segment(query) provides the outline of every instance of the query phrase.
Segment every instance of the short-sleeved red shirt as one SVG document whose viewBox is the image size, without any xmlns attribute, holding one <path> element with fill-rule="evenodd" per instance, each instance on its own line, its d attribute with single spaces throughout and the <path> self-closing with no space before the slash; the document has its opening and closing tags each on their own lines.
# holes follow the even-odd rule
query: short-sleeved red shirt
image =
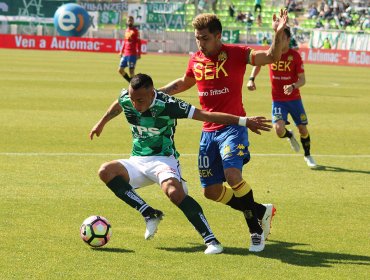
<svg viewBox="0 0 370 280">
<path fill-rule="evenodd" d="M 270 74 L 270 79 L 272 86 L 272 97 L 273 101 L 284 101 L 297 100 L 301 98 L 299 89 L 294 89 L 292 93 L 289 95 L 284 94 L 284 85 L 289 85 L 298 81 L 298 74 L 304 73 L 304 67 L 302 59 L 299 53 L 293 49 L 289 49 L 286 53 L 282 54 L 281 59 L 277 62 L 269 64 Z"/>
<path fill-rule="evenodd" d="M 245 46 L 227 45 L 224 44 L 218 54 L 212 57 L 205 57 L 203 53 L 199 51 L 193 54 L 190 58 L 186 72 L 186 76 L 195 78 L 198 90 L 198 95 L 202 109 L 211 112 L 222 112 L 242 116 L 246 116 L 242 101 L 242 94 L 243 78 L 245 73 L 247 58 L 251 52 L 250 48 Z M 214 123 L 204 122 L 203 127 L 203 131 L 216 131 L 226 126 Z"/>
<path fill-rule="evenodd" d="M 125 32 L 124 39 L 124 44 L 122 47 L 121 52 L 122 52 L 124 56 L 136 55 L 140 55 L 141 53 L 141 42 L 139 32 L 136 28 L 132 27 L 133 28 L 128 27 Z"/>
</svg>

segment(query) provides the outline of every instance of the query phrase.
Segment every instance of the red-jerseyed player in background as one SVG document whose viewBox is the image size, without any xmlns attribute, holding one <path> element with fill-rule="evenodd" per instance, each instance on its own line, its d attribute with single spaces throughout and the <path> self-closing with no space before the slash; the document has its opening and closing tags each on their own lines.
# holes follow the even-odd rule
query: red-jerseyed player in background
<svg viewBox="0 0 370 280">
<path fill-rule="evenodd" d="M 135 76 L 135 68 L 137 60 L 141 58 L 141 41 L 140 37 L 139 32 L 134 26 L 134 19 L 131 15 L 126 20 L 127 28 L 125 31 L 124 38 L 124 43 L 120 51 L 119 55 L 121 58 L 119 67 L 118 71 L 123 77 L 125 79 L 130 83 L 131 77 Z M 128 75 L 124 69 L 128 66 L 130 75 Z"/>
<path fill-rule="evenodd" d="M 185 75 L 181 78 L 175 80 L 160 89 L 166 93 L 173 94 L 185 91 L 196 84 L 202 110 L 229 113 L 240 116 L 245 116 L 242 100 L 242 93 L 243 79 L 247 64 L 256 65 L 263 65 L 275 62 L 280 59 L 282 51 L 281 39 L 287 20 L 287 11 L 281 11 L 279 17 L 273 16 L 272 27 L 275 33 L 274 39 L 270 49 L 263 51 L 256 51 L 246 46 L 240 46 L 223 44 L 221 40 L 222 28 L 220 20 L 213 14 L 200 14 L 192 22 L 195 32 L 195 38 L 199 51 L 191 56 Z M 201 183 L 206 198 L 225 204 L 243 213 L 249 228 L 251 241 L 249 250 L 255 252 L 263 251 L 265 245 L 265 241 L 270 231 L 270 223 L 275 210 L 272 204 L 259 204 L 254 201 L 252 189 L 242 177 L 242 167 L 250 160 L 248 133 L 247 128 L 230 125 L 226 126 L 208 122 L 204 122 L 199 151 L 198 164 Z M 229 186 L 223 185 L 226 180 Z"/>
<path fill-rule="evenodd" d="M 286 27 L 282 38 L 283 44 L 283 52 L 280 60 L 274 63 L 269 65 L 270 80 L 272 87 L 272 116 L 275 131 L 278 137 L 288 139 L 293 150 L 299 153 L 300 146 L 294 135 L 293 130 L 287 130 L 285 126 L 288 122 L 288 114 L 291 115 L 300 133 L 300 139 L 304 152 L 304 159 L 309 167 L 314 168 L 317 166 L 314 160 L 310 154 L 310 136 L 307 127 L 308 121 L 302 101 L 299 88 L 303 87 L 306 81 L 305 76 L 303 62 L 299 53 L 293 49 L 289 47 L 291 36 L 290 28 Z M 249 90 L 256 90 L 255 79 L 261 68 L 257 66 L 253 68 L 247 85 Z"/>
</svg>

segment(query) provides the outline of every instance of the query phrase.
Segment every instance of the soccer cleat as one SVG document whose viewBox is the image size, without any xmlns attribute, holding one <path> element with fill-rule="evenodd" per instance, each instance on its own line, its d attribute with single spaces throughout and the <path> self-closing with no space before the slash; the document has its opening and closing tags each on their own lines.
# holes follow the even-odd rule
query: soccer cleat
<svg viewBox="0 0 370 280">
<path fill-rule="evenodd" d="M 294 150 L 295 152 L 299 152 L 300 148 L 300 146 L 294 135 L 294 132 L 291 130 L 287 130 L 293 135 L 289 138 L 288 136 L 288 140 L 293 151 Z"/>
<path fill-rule="evenodd" d="M 160 210 L 154 210 L 156 211 L 152 214 L 146 217 L 145 216 L 146 228 L 145 234 L 144 236 L 146 240 L 148 240 L 154 237 L 155 233 L 157 232 L 158 226 L 164 215 Z"/>
<path fill-rule="evenodd" d="M 304 156 L 304 159 L 309 167 L 313 168 L 317 166 L 317 165 L 313 158 L 311 157 L 313 156 L 307 155 L 309 156 Z"/>
<path fill-rule="evenodd" d="M 204 252 L 206 254 L 218 254 L 222 252 L 223 252 L 223 248 L 221 244 L 216 240 L 214 240 L 206 244 L 207 248 Z"/>
<path fill-rule="evenodd" d="M 262 231 L 262 234 L 255 233 L 251 234 L 251 243 L 249 249 L 250 252 L 260 252 L 264 250 L 265 244 L 264 238 L 264 234 Z"/>
<path fill-rule="evenodd" d="M 264 240 L 267 240 L 270 233 L 272 218 L 274 217 L 276 210 L 273 204 L 263 204 L 266 208 L 265 214 L 264 215 L 261 221 L 261 226 L 263 230 L 264 234 Z"/>
</svg>

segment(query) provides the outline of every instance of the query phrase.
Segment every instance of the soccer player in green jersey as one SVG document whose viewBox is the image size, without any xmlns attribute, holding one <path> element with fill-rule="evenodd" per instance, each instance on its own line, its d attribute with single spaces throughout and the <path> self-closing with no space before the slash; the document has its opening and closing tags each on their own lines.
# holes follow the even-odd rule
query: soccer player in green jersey
<svg viewBox="0 0 370 280">
<path fill-rule="evenodd" d="M 123 111 L 131 128 L 133 139 L 132 156 L 128 159 L 119 159 L 102 164 L 98 172 L 100 178 L 116 196 L 141 213 L 146 223 L 145 240 L 153 237 L 163 216 L 162 212 L 151 207 L 136 193 L 135 189 L 157 183 L 173 203 L 180 209 L 202 237 L 207 247 L 204 254 L 215 254 L 223 252 L 223 248 L 214 235 L 209 225 L 201 207 L 192 197 L 187 194 L 187 188 L 181 174 L 180 165 L 178 160 L 179 154 L 176 150 L 174 142 L 175 129 L 178 118 L 186 118 L 217 123 L 245 126 L 257 134 L 261 134 L 260 130 L 267 131 L 271 129 L 270 121 L 262 117 L 240 117 L 224 113 L 209 112 L 198 109 L 186 102 L 168 95 L 155 89 L 151 77 L 145 74 L 137 74 L 132 78 L 128 90 L 122 90 L 118 100 L 114 101 L 105 114 L 90 131 L 90 138 L 93 139 L 94 135 L 100 136 L 106 123 L 118 115 Z"/>
</svg>

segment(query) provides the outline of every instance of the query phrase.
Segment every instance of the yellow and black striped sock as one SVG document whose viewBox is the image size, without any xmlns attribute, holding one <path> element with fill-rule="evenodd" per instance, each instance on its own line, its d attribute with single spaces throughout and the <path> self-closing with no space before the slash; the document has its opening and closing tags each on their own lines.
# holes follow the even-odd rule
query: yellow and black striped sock
<svg viewBox="0 0 370 280">
<path fill-rule="evenodd" d="M 221 194 L 217 200 L 216 201 L 216 202 L 220 202 L 227 205 L 236 210 L 242 211 L 242 206 L 239 201 L 239 199 L 235 196 L 233 191 L 231 188 L 231 187 L 223 185 Z"/>
<path fill-rule="evenodd" d="M 233 190 L 236 197 L 239 198 L 240 203 L 242 206 L 244 215 L 249 228 L 250 233 L 255 233 L 262 234 L 262 229 L 258 221 L 256 212 L 254 199 L 253 196 L 253 192 L 249 184 L 244 180 L 241 181 L 241 182 L 231 187 Z"/>
</svg>

